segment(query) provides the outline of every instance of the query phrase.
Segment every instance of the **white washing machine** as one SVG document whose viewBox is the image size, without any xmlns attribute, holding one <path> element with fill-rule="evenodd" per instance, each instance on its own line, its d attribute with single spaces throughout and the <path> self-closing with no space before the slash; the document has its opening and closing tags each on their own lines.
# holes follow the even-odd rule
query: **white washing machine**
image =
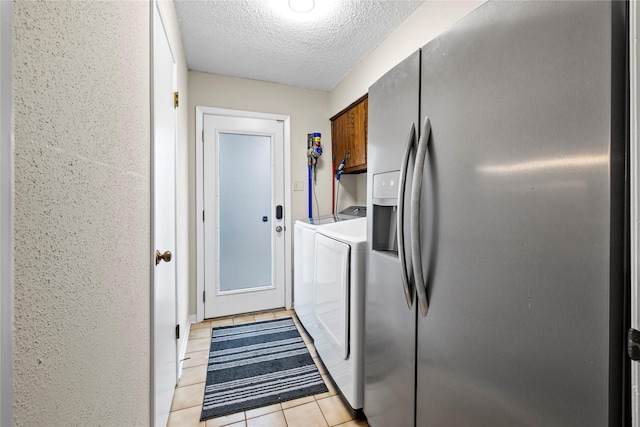
<svg viewBox="0 0 640 427">
<path fill-rule="evenodd" d="M 363 408 L 364 380 L 364 317 L 366 258 L 367 245 L 366 236 L 366 218 L 352 220 L 325 225 L 316 229 L 315 247 L 315 315 L 317 327 L 317 335 L 314 339 L 314 344 L 319 356 L 336 384 L 353 409 L 357 410 Z"/>
<path fill-rule="evenodd" d="M 366 216 L 366 206 L 352 206 L 337 214 L 319 217 L 296 220 L 294 226 L 294 245 L 293 302 L 295 313 L 310 336 L 314 341 L 318 333 L 316 318 L 314 311 L 315 301 L 314 279 L 315 267 L 315 237 L 317 228 L 329 224 L 351 220 L 361 217 Z"/>
</svg>

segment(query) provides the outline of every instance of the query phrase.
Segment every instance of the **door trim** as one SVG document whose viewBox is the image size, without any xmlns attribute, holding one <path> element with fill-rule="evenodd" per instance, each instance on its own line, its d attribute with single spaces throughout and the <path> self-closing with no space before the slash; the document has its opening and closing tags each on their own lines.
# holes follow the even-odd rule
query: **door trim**
<svg viewBox="0 0 640 427">
<path fill-rule="evenodd" d="M 290 168 L 291 158 L 290 116 L 286 115 L 227 109 L 202 106 L 196 106 L 196 130 L 195 135 L 196 157 L 196 209 L 195 213 L 196 231 L 196 322 L 204 321 L 205 306 L 202 296 L 205 290 L 204 277 L 204 229 L 202 214 L 204 208 L 203 131 L 205 114 L 222 116 L 278 120 L 283 122 L 284 132 L 284 157 L 283 161 L 284 165 L 285 248 L 284 262 L 285 266 L 285 308 L 290 309 L 292 305 L 291 272 L 291 238 L 292 234 L 291 213 L 291 172 Z"/>
</svg>

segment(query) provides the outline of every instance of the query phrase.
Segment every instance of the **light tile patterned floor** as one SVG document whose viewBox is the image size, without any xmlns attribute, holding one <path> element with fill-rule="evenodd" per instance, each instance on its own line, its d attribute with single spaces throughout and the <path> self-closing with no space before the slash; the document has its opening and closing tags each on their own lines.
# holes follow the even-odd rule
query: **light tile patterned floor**
<svg viewBox="0 0 640 427">
<path fill-rule="evenodd" d="M 301 327 L 293 311 L 287 310 L 276 311 L 218 319 L 192 325 L 188 341 L 186 359 L 183 366 L 182 378 L 175 391 L 167 427 L 317 427 L 368 427 L 366 421 L 353 419 L 350 412 L 337 394 L 331 382 L 326 377 L 326 372 L 317 358 L 315 349 Z M 256 322 L 286 317 L 292 317 L 309 349 L 328 388 L 328 392 L 225 416 L 201 422 L 200 417 L 206 377 L 206 369 L 212 327 Z"/>
</svg>

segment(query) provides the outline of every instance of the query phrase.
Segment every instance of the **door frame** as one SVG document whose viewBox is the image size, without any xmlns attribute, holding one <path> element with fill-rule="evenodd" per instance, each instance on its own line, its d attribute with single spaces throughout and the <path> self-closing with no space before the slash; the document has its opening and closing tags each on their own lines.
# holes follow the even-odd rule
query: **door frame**
<svg viewBox="0 0 640 427">
<path fill-rule="evenodd" d="M 205 306 L 202 296 L 205 290 L 204 275 L 204 226 L 202 216 L 204 205 L 204 170 L 203 163 L 204 159 L 203 144 L 204 116 L 208 115 L 275 120 L 282 121 L 284 129 L 284 157 L 283 161 L 284 167 L 284 205 L 285 225 L 284 229 L 285 249 L 284 261 L 285 278 L 285 308 L 290 309 L 292 305 L 291 266 L 291 238 L 293 229 L 291 223 L 291 179 L 290 160 L 291 154 L 290 115 L 275 114 L 201 106 L 196 106 L 196 130 L 195 135 L 196 157 L 196 209 L 195 213 L 196 231 L 196 323 L 204 320 Z"/>
<path fill-rule="evenodd" d="M 13 326 L 13 244 L 12 227 L 13 193 L 12 104 L 12 2 L 0 1 L 0 363 L 0 425 L 12 426 L 13 382 L 12 372 L 13 362 L 12 332 Z"/>
</svg>

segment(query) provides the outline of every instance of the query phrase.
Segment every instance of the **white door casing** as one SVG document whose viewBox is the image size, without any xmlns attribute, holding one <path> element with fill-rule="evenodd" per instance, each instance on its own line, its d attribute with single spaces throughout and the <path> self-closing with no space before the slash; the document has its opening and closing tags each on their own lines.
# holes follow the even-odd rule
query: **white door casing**
<svg viewBox="0 0 640 427">
<path fill-rule="evenodd" d="M 152 381 L 152 417 L 155 426 L 166 426 L 177 380 L 176 298 L 176 271 L 175 252 L 176 232 L 175 201 L 176 147 L 176 114 L 174 102 L 176 63 L 158 3 L 154 1 L 153 36 L 153 112 L 152 203 L 152 276 L 153 280 L 152 293 Z M 156 250 L 162 253 L 171 252 L 171 259 L 156 261 Z"/>
<path fill-rule="evenodd" d="M 279 219 L 275 218 L 277 205 L 284 206 L 283 173 L 283 122 L 270 119 L 204 115 L 204 219 L 205 290 L 207 297 L 205 303 L 205 317 L 209 318 L 284 307 L 284 215 Z"/>
<path fill-rule="evenodd" d="M 282 132 L 282 153 L 271 157 L 278 162 L 272 165 L 274 180 L 278 178 L 281 195 L 276 195 L 269 216 L 272 226 L 274 249 L 279 248 L 275 251 L 276 265 L 274 269 L 275 283 L 279 283 L 280 295 L 275 297 L 279 302 L 273 307 L 282 307 L 291 308 L 291 259 L 290 180 L 290 116 L 282 115 L 196 106 L 196 254 L 197 275 L 196 290 L 197 294 L 196 321 L 233 313 L 260 310 L 269 307 L 263 303 L 269 298 L 260 298 L 261 294 L 266 295 L 264 290 L 242 293 L 235 295 L 221 295 L 212 276 L 217 280 L 217 271 L 212 271 L 210 263 L 216 264 L 218 246 L 215 228 L 217 223 L 217 208 L 214 196 L 204 197 L 208 181 L 210 188 L 216 189 L 217 169 L 215 158 L 213 166 L 205 165 L 205 142 L 210 141 L 212 146 L 207 152 L 210 159 L 213 152 L 217 156 L 215 131 L 205 130 L 205 121 L 209 121 L 206 116 L 217 116 L 221 118 L 236 118 L 231 122 L 240 123 L 250 123 L 252 119 L 258 123 L 270 122 L 279 127 L 278 131 L 268 130 L 244 132 L 242 128 L 243 124 L 233 132 L 241 134 L 262 134 L 269 135 Z M 276 205 L 283 206 L 283 220 L 277 221 L 275 210 Z M 251 168 L 241 168 L 238 173 L 251 174 Z M 210 305 L 212 298 L 223 297 Z M 283 227 L 281 232 L 275 231 L 276 226 Z M 250 260 L 247 260 L 247 268 L 251 268 Z M 212 233 L 214 238 L 210 239 Z M 206 276 L 207 267 L 209 271 Z"/>
</svg>

